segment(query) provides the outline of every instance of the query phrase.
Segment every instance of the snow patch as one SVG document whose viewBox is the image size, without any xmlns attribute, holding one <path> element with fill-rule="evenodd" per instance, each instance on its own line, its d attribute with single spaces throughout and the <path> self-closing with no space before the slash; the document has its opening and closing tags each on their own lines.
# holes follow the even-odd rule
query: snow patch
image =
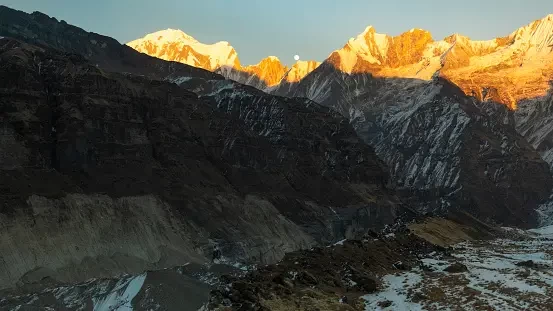
<svg viewBox="0 0 553 311">
<path fill-rule="evenodd" d="M 116 311 L 133 310 L 131 302 L 141 289 L 146 278 L 146 274 L 142 274 L 131 278 L 120 280 L 112 291 L 107 295 L 101 298 L 93 298 L 93 311 Z"/>
<path fill-rule="evenodd" d="M 424 310 L 422 305 L 410 301 L 407 297 L 407 290 L 418 287 L 423 279 L 419 273 L 408 272 L 397 275 L 388 275 L 383 278 L 383 282 L 386 286 L 384 290 L 374 294 L 366 295 L 362 297 L 366 302 L 366 311 L 392 310 L 401 311 L 420 311 Z M 378 304 L 385 301 L 391 302 L 391 306 L 384 308 Z"/>
</svg>

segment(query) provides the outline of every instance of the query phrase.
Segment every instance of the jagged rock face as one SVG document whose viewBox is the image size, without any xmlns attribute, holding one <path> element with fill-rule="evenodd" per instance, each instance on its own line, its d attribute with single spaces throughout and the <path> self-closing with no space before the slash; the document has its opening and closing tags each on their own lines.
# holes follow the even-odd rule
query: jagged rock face
<svg viewBox="0 0 553 311">
<path fill-rule="evenodd" d="M 146 35 L 145 37 L 127 43 L 128 46 L 142 53 L 159 58 L 164 60 L 173 61 L 208 70 L 214 71 L 222 67 L 240 68 L 240 63 L 235 50 L 228 42 L 218 42 L 211 45 L 207 45 L 199 42 L 192 37 L 179 30 L 168 29 Z"/>
<path fill-rule="evenodd" d="M 232 260 L 271 262 L 281 257 L 285 252 L 362 233 L 367 227 L 382 226 L 393 221 L 400 206 L 386 188 L 389 175 L 372 150 L 359 139 L 346 119 L 313 102 L 271 96 L 251 88 L 223 85 L 232 81 L 204 80 L 201 85 L 215 87 L 201 97 L 174 84 L 126 74 L 109 74 L 88 63 L 80 56 L 32 46 L 10 39 L 0 39 L 0 89 L 2 93 L 1 116 L 0 188 L 3 192 L 0 214 L 1 230 L 0 250 L 5 264 L 0 268 L 0 287 L 39 280 L 46 276 L 65 281 L 176 265 L 188 261 L 202 262 L 211 259 L 213 246 L 217 246 L 225 258 Z"/>
<path fill-rule="evenodd" d="M 125 72 L 163 79 L 172 74 L 183 76 L 195 76 L 212 79 L 222 79 L 224 78 L 209 71 L 173 62 L 168 62 L 140 53 L 128 46 L 122 45 L 114 39 L 94 33 L 87 32 L 82 29 L 50 17 L 40 12 L 35 12 L 31 14 L 11 9 L 4 6 L 0 6 L 2 17 L 0 24 L 0 36 L 15 38 L 40 46 L 49 46 L 64 51 L 79 54 L 89 59 L 90 63 L 110 71 Z"/>
<path fill-rule="evenodd" d="M 422 57 L 427 45 L 433 41 L 430 32 L 418 29 L 415 29 L 393 38 L 388 48 L 387 61 L 390 67 L 398 67 L 411 64 L 417 62 Z"/>
<path fill-rule="evenodd" d="M 514 118 L 516 123 L 517 131 L 523 135 L 534 147 L 541 155 L 544 160 L 553 166 L 553 93 L 551 88 L 546 96 L 524 100 L 519 102 L 517 110 L 514 111 Z"/>
<path fill-rule="evenodd" d="M 329 62 L 322 65 L 298 84 L 292 94 L 296 96 L 304 96 L 337 110 L 343 115 L 348 117 L 360 136 L 375 148 L 376 152 L 388 165 L 399 190 L 422 212 L 436 212 L 442 214 L 458 209 L 469 212 L 483 220 L 503 224 L 529 226 L 537 224 L 534 210 L 542 200 L 546 199 L 553 183 L 546 164 L 526 141 L 515 130 L 513 124 L 496 117 L 489 108 L 464 95 L 462 91 L 445 80 L 437 77 L 431 81 L 395 78 L 380 78 L 365 74 L 347 74 L 337 69 Z"/>
<path fill-rule="evenodd" d="M 271 56 L 258 63 L 260 64 L 244 67 L 246 68 L 229 70 L 223 69 L 216 71 L 227 78 L 242 84 L 248 85 L 272 94 L 286 94 L 292 86 L 318 67 L 321 63 L 313 61 L 298 61 L 291 67 L 284 66 L 277 57 Z"/>
<path fill-rule="evenodd" d="M 369 159 L 356 152 L 347 154 L 339 154 L 325 146 L 317 133 L 321 129 L 326 129 L 332 133 L 332 137 L 340 141 L 340 145 L 348 149 L 355 150 L 367 148 L 360 140 L 352 140 L 343 135 L 344 127 L 348 122 L 337 113 L 329 109 L 318 111 L 321 107 L 314 102 L 304 99 L 294 99 L 272 96 L 253 88 L 230 81 L 195 81 L 191 79 L 181 83 L 182 87 L 192 90 L 221 110 L 244 121 L 245 126 L 259 135 L 265 137 L 274 145 L 285 145 L 292 149 L 293 154 L 305 154 L 300 158 L 284 164 L 290 172 L 282 177 L 272 177 L 271 187 L 277 189 L 289 183 L 294 189 L 308 192 L 313 197 L 326 197 L 331 206 L 348 205 L 352 208 L 342 210 L 343 217 L 353 220 L 353 226 L 348 229 L 352 233 L 369 224 L 378 226 L 372 217 L 377 214 L 386 216 L 388 207 L 395 199 L 385 194 L 374 195 L 372 189 L 353 181 L 360 178 L 370 180 L 375 184 L 388 184 L 392 181 L 383 178 L 384 174 L 378 169 L 384 166 L 377 157 Z M 311 223 L 310 215 L 299 211 L 295 205 L 290 205 L 285 215 L 302 224 Z M 294 168 L 294 161 L 299 161 L 310 168 L 306 171 Z M 328 178 L 339 180 L 332 188 L 327 188 Z M 290 134 L 302 131 L 304 136 L 298 140 Z M 280 151 L 274 156 L 282 163 L 284 154 Z M 324 117 L 326 113 L 338 119 L 338 123 Z M 309 231 L 320 231 L 324 229 L 311 225 Z M 318 158 L 317 153 L 324 153 L 324 158 Z M 360 202 L 358 196 L 364 198 Z M 230 144 L 236 143 L 230 140 Z"/>
</svg>

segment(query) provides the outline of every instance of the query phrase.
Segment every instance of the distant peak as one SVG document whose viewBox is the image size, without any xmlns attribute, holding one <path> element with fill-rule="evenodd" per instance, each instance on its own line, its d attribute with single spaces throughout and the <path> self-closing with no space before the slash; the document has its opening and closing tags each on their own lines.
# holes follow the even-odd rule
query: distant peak
<svg viewBox="0 0 553 311">
<path fill-rule="evenodd" d="M 273 63 L 276 62 L 281 63 L 278 57 L 274 56 L 269 56 L 264 58 L 257 64 L 253 66 L 259 66 L 263 64 L 269 63 Z"/>
<path fill-rule="evenodd" d="M 313 67 L 315 68 L 319 66 L 320 64 L 321 63 L 316 61 L 310 60 L 298 60 L 300 61 L 296 61 L 292 67 L 296 68 L 305 67 Z"/>
<path fill-rule="evenodd" d="M 403 33 L 403 34 L 412 33 L 430 33 L 430 32 L 424 29 L 420 28 L 411 28 L 410 30 Z"/>
</svg>

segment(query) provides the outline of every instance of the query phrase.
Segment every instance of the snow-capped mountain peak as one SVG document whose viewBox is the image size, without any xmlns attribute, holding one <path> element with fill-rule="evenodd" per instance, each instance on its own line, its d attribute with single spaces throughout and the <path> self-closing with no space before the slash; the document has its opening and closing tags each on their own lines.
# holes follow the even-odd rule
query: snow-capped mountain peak
<svg viewBox="0 0 553 311">
<path fill-rule="evenodd" d="M 356 55 L 371 63 L 381 64 L 386 55 L 389 44 L 390 38 L 388 35 L 376 33 L 375 29 L 372 25 L 368 25 L 364 31 L 354 38 L 351 38 L 343 49 L 338 52 L 342 61 L 341 66 L 342 71 L 347 72 L 351 72 L 356 62 Z"/>
<path fill-rule="evenodd" d="M 140 52 L 166 60 L 175 61 L 201 68 L 213 71 L 223 67 L 239 67 L 240 65 L 236 50 L 226 41 L 220 41 L 213 44 L 203 44 L 191 36 L 180 30 L 170 29 L 166 29 L 146 35 L 145 37 L 127 43 L 127 45 Z"/>
</svg>

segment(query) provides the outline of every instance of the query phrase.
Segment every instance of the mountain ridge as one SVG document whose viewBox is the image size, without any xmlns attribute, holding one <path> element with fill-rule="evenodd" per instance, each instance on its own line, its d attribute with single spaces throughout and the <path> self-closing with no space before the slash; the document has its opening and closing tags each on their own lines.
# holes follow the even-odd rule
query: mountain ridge
<svg viewBox="0 0 553 311">
<path fill-rule="evenodd" d="M 142 53 L 165 60 L 178 62 L 219 73 L 228 78 L 233 78 L 239 82 L 243 82 L 261 89 L 272 87 L 283 81 L 291 83 L 298 81 L 318 66 L 321 62 L 311 61 L 297 61 L 290 66 L 284 65 L 277 56 L 268 56 L 262 59 L 256 64 L 242 66 L 236 51 L 227 41 L 221 41 L 211 44 L 205 44 L 200 42 L 193 37 L 181 30 L 167 29 L 148 34 L 141 38 L 126 43 L 126 45 Z"/>
</svg>

